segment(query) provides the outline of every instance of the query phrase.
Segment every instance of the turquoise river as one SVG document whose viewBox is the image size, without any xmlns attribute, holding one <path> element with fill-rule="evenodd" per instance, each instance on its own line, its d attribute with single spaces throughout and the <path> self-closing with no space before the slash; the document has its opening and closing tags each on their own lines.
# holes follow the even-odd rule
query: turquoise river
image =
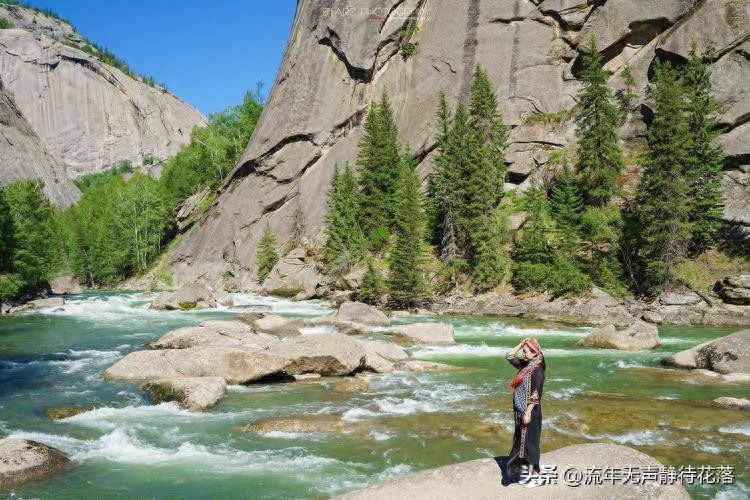
<svg viewBox="0 0 750 500">
<path fill-rule="evenodd" d="M 750 397 L 750 384 L 720 382 L 720 378 L 663 368 L 659 363 L 666 355 L 727 334 L 738 329 L 661 327 L 662 347 L 644 352 L 587 349 L 573 346 L 589 329 L 544 322 L 453 316 L 410 316 L 393 322 L 446 321 L 455 326 L 457 345 L 445 347 L 412 346 L 407 349 L 413 357 L 461 366 L 464 370 L 440 373 L 397 372 L 371 376 L 368 388 L 359 392 L 341 391 L 336 379 L 229 387 L 227 397 L 209 412 L 191 413 L 172 403 L 152 405 L 137 385 L 103 380 L 100 373 L 128 353 L 174 329 L 237 314 L 238 309 L 185 312 L 149 311 L 150 294 L 116 292 L 90 293 L 69 297 L 63 309 L 0 318 L 0 435 L 34 439 L 62 450 L 75 461 L 70 469 L 44 480 L 10 490 L 0 490 L 0 498 L 200 498 L 321 499 L 400 475 L 450 463 L 507 454 L 511 445 L 513 424 L 507 383 L 514 373 L 503 355 L 526 336 L 538 338 L 547 358 L 542 446 L 544 452 L 574 443 L 605 442 L 625 444 L 651 455 L 667 466 L 734 466 L 733 484 L 686 484 L 692 497 L 722 500 L 750 497 L 750 419 L 746 412 L 711 408 L 710 401 L 718 396 Z M 243 429 L 249 422 L 278 415 L 308 418 L 342 417 L 340 432 L 254 434 Z M 247 294 L 235 294 L 236 304 L 269 304 L 275 313 L 291 317 L 317 317 L 331 312 L 328 304 L 316 301 L 292 302 Z M 48 408 L 86 406 L 92 410 L 58 421 L 48 419 Z"/>
</svg>

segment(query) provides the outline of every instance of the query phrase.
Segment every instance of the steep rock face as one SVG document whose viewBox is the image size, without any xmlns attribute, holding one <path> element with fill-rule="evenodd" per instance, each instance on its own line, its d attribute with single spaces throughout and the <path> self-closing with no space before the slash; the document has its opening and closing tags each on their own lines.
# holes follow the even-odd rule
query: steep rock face
<svg viewBox="0 0 750 500">
<path fill-rule="evenodd" d="M 260 121 L 241 161 L 227 180 L 213 209 L 187 233 L 169 255 L 176 283 L 199 279 L 239 289 L 255 287 L 255 249 L 267 221 L 287 249 L 304 238 L 320 243 L 325 209 L 325 195 L 335 165 L 355 161 L 362 123 L 369 104 L 387 90 L 400 129 L 400 142 L 416 155 L 423 179 L 432 167 L 431 154 L 434 149 L 434 115 L 439 90 L 444 88 L 449 102 L 466 99 L 475 63 L 483 64 L 495 85 L 505 123 L 511 126 L 506 154 L 511 165 L 507 188 L 524 190 L 531 176 L 543 176 L 551 152 L 568 146 L 575 138 L 570 114 L 561 123 L 528 123 L 524 118 L 535 113 L 552 113 L 573 108 L 580 84 L 575 77 L 590 37 L 595 36 L 603 50 L 614 90 L 623 89 L 621 71 L 627 64 L 634 75 L 641 103 L 646 97 L 649 67 L 657 55 L 677 60 L 685 57 L 694 33 L 699 34 L 699 51 L 714 39 L 719 50 L 711 57 L 714 87 L 723 107 L 721 120 L 728 130 L 721 139 L 728 154 L 726 184 L 729 198 L 725 218 L 744 226 L 750 217 L 747 200 L 750 195 L 742 175 L 750 161 L 750 128 L 747 124 L 745 75 L 750 69 L 745 43 L 749 36 L 748 2 L 676 0 L 631 2 L 568 0 L 465 0 L 445 2 L 430 0 L 374 0 L 358 2 L 356 7 L 342 0 L 300 0 L 280 71 Z M 416 53 L 406 60 L 399 51 L 400 33 L 412 17 L 418 26 L 410 41 L 418 43 Z M 641 116 L 633 116 L 619 131 L 625 140 L 645 135 Z M 732 19 L 724 25 L 718 19 Z"/>
<path fill-rule="evenodd" d="M 0 75 L 13 95 L 17 106 L 48 150 L 56 159 L 68 165 L 71 177 L 102 170 L 123 160 L 130 160 L 134 166 L 142 165 L 145 157 L 158 161 L 175 154 L 181 145 L 189 141 L 192 127 L 205 125 L 205 119 L 198 111 L 161 88 L 148 86 L 76 48 L 64 44 L 82 43 L 81 37 L 67 24 L 16 6 L 0 6 L 0 15 L 9 19 L 18 29 L 0 30 Z"/>
<path fill-rule="evenodd" d="M 77 199 L 80 193 L 67 176 L 64 165 L 50 154 L 16 105 L 11 94 L 4 88 L 2 77 L 0 80 L 0 185 L 8 184 L 21 179 L 40 179 L 44 182 L 46 194 L 53 203 L 61 207 L 67 207 Z"/>
</svg>

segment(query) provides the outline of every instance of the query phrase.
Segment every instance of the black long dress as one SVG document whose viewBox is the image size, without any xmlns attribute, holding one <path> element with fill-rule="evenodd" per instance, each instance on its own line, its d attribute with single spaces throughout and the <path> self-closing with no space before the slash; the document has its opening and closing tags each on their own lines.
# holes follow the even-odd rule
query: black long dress
<svg viewBox="0 0 750 500">
<path fill-rule="evenodd" d="M 532 411 L 530 423 L 525 427 L 522 421 L 525 409 L 519 409 L 514 401 L 515 426 L 513 444 L 508 459 L 508 471 L 513 475 L 518 474 L 522 465 L 527 464 L 538 466 L 540 459 L 540 445 L 542 414 L 541 401 L 545 376 L 544 369 L 540 363 L 532 372 L 530 381 L 531 385 L 527 404 L 536 403 Z M 515 368 L 519 369 L 527 365 L 529 361 L 517 359 L 509 354 L 505 357 Z"/>
</svg>

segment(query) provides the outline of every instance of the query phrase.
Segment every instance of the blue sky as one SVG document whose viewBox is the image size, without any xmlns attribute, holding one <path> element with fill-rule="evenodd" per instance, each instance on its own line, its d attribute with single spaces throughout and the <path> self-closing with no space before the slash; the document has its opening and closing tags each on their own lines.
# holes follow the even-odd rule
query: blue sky
<svg viewBox="0 0 750 500">
<path fill-rule="evenodd" d="M 296 7 L 296 0 L 30 0 L 31 5 L 47 8 L 70 20 L 82 35 L 109 50 L 128 63 L 135 72 L 153 76 L 157 82 L 166 84 L 168 89 L 206 114 L 222 110 L 226 106 L 240 103 L 247 90 L 255 90 L 256 82 L 264 81 L 265 93 L 269 93 L 279 66 Z"/>
</svg>

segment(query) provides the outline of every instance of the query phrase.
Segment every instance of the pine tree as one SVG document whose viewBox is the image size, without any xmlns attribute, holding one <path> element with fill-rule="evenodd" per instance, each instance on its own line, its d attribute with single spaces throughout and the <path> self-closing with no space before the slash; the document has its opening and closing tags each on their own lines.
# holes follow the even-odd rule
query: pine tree
<svg viewBox="0 0 750 500">
<path fill-rule="evenodd" d="M 397 138 L 398 132 L 391 107 L 385 91 L 379 104 L 373 104 L 365 120 L 363 134 L 360 140 L 357 164 L 360 168 L 360 181 L 362 188 L 360 195 L 360 225 L 371 246 L 376 243 L 376 239 L 383 239 L 377 234 L 391 229 L 394 213 L 394 197 L 399 171 L 400 154 Z"/>
<path fill-rule="evenodd" d="M 260 238 L 258 247 L 257 260 L 258 278 L 262 283 L 278 261 L 279 257 L 276 248 L 277 243 L 276 238 L 267 220 L 261 240 Z"/>
<path fill-rule="evenodd" d="M 390 256 L 388 283 L 389 303 L 393 308 L 405 308 L 414 306 L 425 300 L 427 293 L 427 288 L 424 276 L 424 260 L 422 246 L 422 241 L 424 234 L 421 193 L 419 189 L 420 183 L 415 170 L 414 160 L 409 155 L 403 155 L 396 199 L 394 227 L 395 241 Z"/>
<path fill-rule="evenodd" d="M 647 134 L 647 151 L 643 174 L 637 191 L 638 217 L 641 230 L 640 239 L 640 257 L 643 262 L 644 274 L 642 284 L 646 289 L 669 288 L 676 278 L 676 267 L 684 258 L 687 252 L 690 236 L 689 216 L 690 210 L 688 197 L 689 187 L 685 174 L 688 163 L 688 147 L 691 141 L 684 112 L 681 86 L 676 72 L 669 63 L 657 63 L 655 72 L 654 117 Z"/>
<path fill-rule="evenodd" d="M 446 218 L 452 218 L 453 209 L 451 195 L 455 186 L 455 176 L 449 143 L 449 139 L 452 126 L 452 116 L 446 99 L 445 92 L 441 89 L 439 94 L 438 107 L 436 114 L 437 122 L 437 132 L 436 136 L 437 150 L 434 160 L 434 168 L 428 177 L 428 194 L 427 205 L 429 228 L 429 233 L 433 242 L 438 244 L 443 238 Z M 455 233 L 452 223 L 448 229 Z"/>
<path fill-rule="evenodd" d="M 692 46 L 690 57 L 684 69 L 684 77 L 683 81 L 686 97 L 687 124 L 690 135 L 687 151 L 686 177 L 690 194 L 689 220 L 691 225 L 692 251 L 698 253 L 704 251 L 715 242 L 722 225 L 723 206 L 724 200 L 722 182 L 722 171 L 724 159 L 721 147 L 712 143 L 718 135 L 717 121 L 714 116 L 719 107 L 711 93 L 710 73 Z"/>
<path fill-rule="evenodd" d="M 625 87 L 619 95 L 620 100 L 623 112 L 626 114 L 633 108 L 633 101 L 639 96 L 636 92 L 636 84 L 635 79 L 629 66 L 627 64 L 623 69 L 621 74 Z"/>
<path fill-rule="evenodd" d="M 556 296 L 583 293 L 591 287 L 591 280 L 577 268 L 573 260 L 554 247 L 549 240 L 550 226 L 549 205 L 546 192 L 535 183 L 527 193 L 525 201 L 527 216 L 520 239 L 514 251 L 512 268 L 513 274 L 511 282 L 517 291 L 534 291 L 539 292 L 548 291 Z"/>
<path fill-rule="evenodd" d="M 463 174 L 467 177 L 463 185 L 464 202 L 463 209 L 463 220 L 466 225 L 473 284 L 480 290 L 486 290 L 496 285 L 500 280 L 504 266 L 501 251 L 501 229 L 494 222 L 496 211 L 502 197 L 506 165 L 504 157 L 504 150 L 506 139 L 506 129 L 498 113 L 498 102 L 487 73 L 477 64 L 473 78 L 470 93 L 469 118 L 468 124 L 470 132 L 467 138 L 467 169 Z"/>
<path fill-rule="evenodd" d="M 469 180 L 468 174 L 472 169 L 477 157 L 476 142 L 469 121 L 469 116 L 463 103 L 459 103 L 453 116 L 452 125 L 440 163 L 437 167 L 444 187 L 442 194 L 442 199 L 438 200 L 447 219 L 442 222 L 442 239 L 447 236 L 448 240 L 442 245 L 443 250 L 448 245 L 455 246 L 459 251 L 450 250 L 446 252 L 445 258 L 450 259 L 459 255 L 468 256 L 470 252 L 470 236 L 471 214 L 467 209 L 468 196 L 467 192 Z"/>
<path fill-rule="evenodd" d="M 623 170 L 623 161 L 622 154 L 617 144 L 616 128 L 619 120 L 618 110 L 612 103 L 612 94 L 607 85 L 607 74 L 602 68 L 602 56 L 592 38 L 588 53 L 584 57 L 584 67 L 581 79 L 584 85 L 578 95 L 578 112 L 576 118 L 579 150 L 576 168 L 582 194 L 586 203 L 593 206 L 602 206 L 606 205 L 617 187 L 617 182 Z"/>
<path fill-rule="evenodd" d="M 376 271 L 371 261 L 370 261 L 360 283 L 355 295 L 356 299 L 361 302 L 374 305 L 379 303 L 380 299 L 384 292 L 384 287 L 381 276 L 378 271 Z"/>
<path fill-rule="evenodd" d="M 336 269 L 338 273 L 343 273 L 353 264 L 362 259 L 365 249 L 365 242 L 358 221 L 359 210 L 357 184 L 353 171 L 347 161 L 343 172 L 339 172 L 338 165 L 335 168 L 328 194 L 328 211 L 325 218 L 325 230 L 327 238 L 322 250 L 323 261 L 332 269 Z"/>
<path fill-rule="evenodd" d="M 556 182 L 550 193 L 550 204 L 553 216 L 559 227 L 564 231 L 572 233 L 576 230 L 580 222 L 581 215 L 583 212 L 583 202 L 576 185 L 570 168 L 566 160 L 563 167 L 556 177 Z"/>
</svg>

